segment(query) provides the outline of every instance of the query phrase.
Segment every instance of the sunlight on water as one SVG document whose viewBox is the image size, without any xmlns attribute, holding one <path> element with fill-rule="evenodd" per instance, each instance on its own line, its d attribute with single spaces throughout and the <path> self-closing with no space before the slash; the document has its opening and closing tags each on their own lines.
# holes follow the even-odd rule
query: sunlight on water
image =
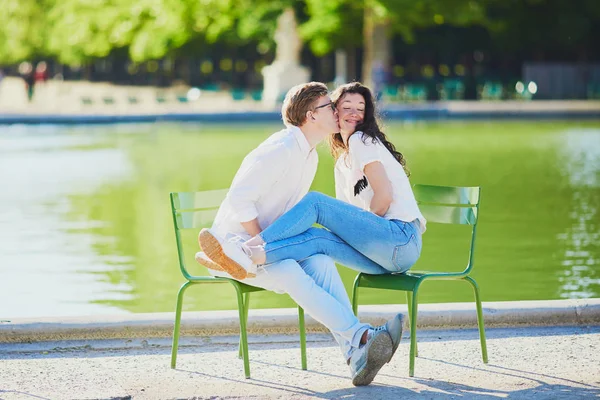
<svg viewBox="0 0 600 400">
<path fill-rule="evenodd" d="M 597 130 L 572 130 L 565 133 L 564 154 L 564 165 L 572 190 L 572 202 L 568 216 L 572 224 L 566 232 L 558 235 L 558 239 L 564 242 L 565 248 L 562 265 L 566 267 L 559 279 L 561 285 L 559 294 L 561 298 L 588 298 L 597 296 L 597 290 L 600 286 L 600 255 L 592 250 L 592 246 L 596 246 L 600 241 L 600 215 L 598 211 L 600 199 L 597 195 L 597 191 L 589 190 L 600 188 L 600 138 Z"/>
<path fill-rule="evenodd" d="M 74 192 L 83 193 L 92 193 L 103 183 L 123 179 L 130 173 L 130 165 L 125 153 L 120 149 L 93 149 L 102 138 L 96 136 L 64 134 L 65 128 L 48 127 L 32 128 L 18 126 L 1 129 L 0 134 L 0 182 L 2 189 L 0 197 L 0 291 L 0 314 L 3 318 L 48 315 L 73 315 L 124 312 L 117 307 L 91 304 L 93 300 L 106 298 L 107 294 L 115 291 L 115 287 L 82 272 L 102 271 L 107 269 L 106 263 L 91 250 L 91 245 L 97 238 L 86 233 L 90 228 L 105 222 L 84 220 L 75 222 L 64 221 L 63 214 L 71 207 L 66 197 Z"/>
<path fill-rule="evenodd" d="M 168 198 L 168 192 L 227 188 L 244 155 L 281 126 L 276 124 L 239 126 L 165 123 L 87 126 L 0 126 L 0 318 L 172 311 L 176 294 L 183 281 L 178 265 Z M 386 124 L 391 138 L 407 158 L 413 183 L 482 186 L 482 206 L 473 274 L 481 289 L 484 301 L 520 300 L 600 297 L 600 123 L 487 122 Z M 424 253 L 416 269 L 438 268 L 451 270 L 464 268 L 463 232 L 431 224 L 424 238 Z M 235 309 L 235 294 L 221 286 L 186 292 L 184 310 Z M 472 293 L 467 286 L 430 283 L 419 295 L 422 302 L 472 301 Z M 324 145 L 319 148 L 319 167 L 312 189 L 333 194 L 333 161 Z M 286 296 L 258 292 L 251 302 L 256 308 L 291 307 L 295 304 Z M 366 305 L 399 301 L 386 291 L 365 291 L 360 300 Z M 195 231 L 187 239 L 186 258 L 196 273 L 207 273 L 194 265 L 193 254 L 198 248 Z M 348 289 L 357 273 L 340 266 L 339 271 Z"/>
</svg>

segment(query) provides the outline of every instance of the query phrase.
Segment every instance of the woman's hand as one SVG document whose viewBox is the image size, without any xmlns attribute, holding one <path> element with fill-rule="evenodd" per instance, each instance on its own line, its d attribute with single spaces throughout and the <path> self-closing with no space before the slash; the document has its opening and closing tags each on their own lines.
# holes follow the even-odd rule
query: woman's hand
<svg viewBox="0 0 600 400">
<path fill-rule="evenodd" d="M 373 197 L 370 204 L 370 211 L 379 216 L 384 216 L 393 201 L 393 191 L 391 183 L 381 162 L 377 161 L 365 165 L 364 172 L 371 187 L 374 193 Z"/>
</svg>

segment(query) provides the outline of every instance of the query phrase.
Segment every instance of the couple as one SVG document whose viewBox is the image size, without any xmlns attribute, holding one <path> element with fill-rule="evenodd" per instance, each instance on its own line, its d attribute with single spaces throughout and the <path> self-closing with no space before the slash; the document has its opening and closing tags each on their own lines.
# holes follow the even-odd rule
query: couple
<svg viewBox="0 0 600 400">
<path fill-rule="evenodd" d="M 199 240 L 202 251 L 196 255 L 196 261 L 212 270 L 213 275 L 230 276 L 245 283 L 281 293 L 286 293 L 310 315 L 329 329 L 339 344 L 351 371 L 353 385 L 368 385 L 385 363 L 390 361 L 398 346 L 402 333 L 403 318 L 400 314 L 379 328 L 359 321 L 352 311 L 350 302 L 333 260 L 353 269 L 370 274 L 402 273 L 407 271 L 419 258 L 422 244 L 421 238 L 426 222 L 418 208 L 405 169 L 405 160 L 381 131 L 375 118 L 373 97 L 369 89 L 359 83 L 351 83 L 338 87 L 329 98 L 327 87 L 323 83 L 312 82 L 291 88 L 283 102 L 282 115 L 286 128 L 268 138 L 244 159 L 218 212 L 212 228 L 200 231 Z M 317 168 L 316 145 L 327 137 L 332 154 L 337 158 L 335 169 L 336 199 L 316 192 L 308 192 Z M 324 228 L 312 227 L 316 222 Z"/>
</svg>

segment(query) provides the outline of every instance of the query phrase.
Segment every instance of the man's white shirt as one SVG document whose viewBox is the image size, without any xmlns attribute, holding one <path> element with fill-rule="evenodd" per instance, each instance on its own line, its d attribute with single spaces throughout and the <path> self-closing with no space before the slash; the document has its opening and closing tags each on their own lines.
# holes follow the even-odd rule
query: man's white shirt
<svg viewBox="0 0 600 400">
<path fill-rule="evenodd" d="M 231 234 L 239 235 L 246 239 L 250 237 L 241 224 L 257 218 L 260 226 L 263 230 L 301 200 L 309 190 L 317 169 L 318 157 L 316 150 L 311 147 L 301 130 L 294 126 L 290 126 L 272 135 L 246 156 L 234 178 L 227 195 L 220 207 L 214 222 L 213 227 L 219 235 L 226 237 Z"/>
</svg>

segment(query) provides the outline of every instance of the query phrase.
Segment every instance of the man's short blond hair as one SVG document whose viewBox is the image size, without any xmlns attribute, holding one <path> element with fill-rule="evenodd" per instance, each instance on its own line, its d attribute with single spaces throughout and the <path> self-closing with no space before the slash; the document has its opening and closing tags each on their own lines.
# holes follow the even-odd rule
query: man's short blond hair
<svg viewBox="0 0 600 400">
<path fill-rule="evenodd" d="M 328 96 L 328 89 L 325 84 L 318 82 L 310 82 L 295 86 L 288 91 L 283 102 L 282 109 L 281 111 L 283 120 L 286 125 L 302 126 L 306 120 L 306 113 L 309 111 L 314 109 L 315 104 L 321 96 Z"/>
</svg>

